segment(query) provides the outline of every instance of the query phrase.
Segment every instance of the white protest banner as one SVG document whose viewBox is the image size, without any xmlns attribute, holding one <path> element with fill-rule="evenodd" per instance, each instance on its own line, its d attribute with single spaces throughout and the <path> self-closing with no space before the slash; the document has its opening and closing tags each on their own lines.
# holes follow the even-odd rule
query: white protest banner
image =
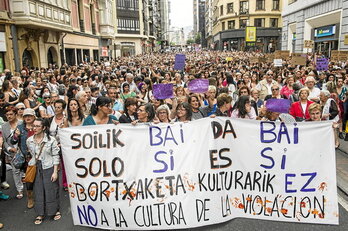
<svg viewBox="0 0 348 231">
<path fill-rule="evenodd" d="M 274 59 L 273 62 L 275 67 L 282 67 L 282 64 L 283 60 L 281 59 Z"/>
<path fill-rule="evenodd" d="M 240 120 L 216 117 L 198 120 L 187 123 L 163 124 L 107 125 L 65 128 L 59 132 L 68 181 L 71 207 L 74 224 L 105 229 L 121 230 L 154 229 L 171 229 L 190 228 L 224 222 L 239 217 L 292 222 L 300 222 L 324 224 L 338 224 L 338 210 L 336 184 L 336 173 L 333 129 L 331 122 L 277 123 L 264 121 Z"/>
</svg>

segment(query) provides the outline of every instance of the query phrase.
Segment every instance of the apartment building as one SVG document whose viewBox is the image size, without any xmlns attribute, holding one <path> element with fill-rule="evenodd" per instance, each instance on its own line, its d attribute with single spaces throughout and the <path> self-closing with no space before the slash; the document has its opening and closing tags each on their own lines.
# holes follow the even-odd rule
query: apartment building
<svg viewBox="0 0 348 231">
<path fill-rule="evenodd" d="M 265 52 L 273 51 L 276 49 L 280 49 L 282 24 L 281 13 L 283 4 L 281 0 L 213 0 L 210 11 L 212 11 L 212 36 L 213 36 L 211 48 L 218 50 L 257 50 Z M 253 34 L 255 34 L 252 39 L 247 36 L 248 31 Z"/>
<path fill-rule="evenodd" d="M 285 7 L 282 15 L 283 19 L 282 38 L 282 49 L 300 53 L 305 52 L 319 52 L 327 56 L 330 56 L 332 50 L 348 50 L 348 0 L 284 0 Z M 304 43 L 305 40 L 310 40 L 314 41 L 314 48 L 305 48 Z"/>
</svg>

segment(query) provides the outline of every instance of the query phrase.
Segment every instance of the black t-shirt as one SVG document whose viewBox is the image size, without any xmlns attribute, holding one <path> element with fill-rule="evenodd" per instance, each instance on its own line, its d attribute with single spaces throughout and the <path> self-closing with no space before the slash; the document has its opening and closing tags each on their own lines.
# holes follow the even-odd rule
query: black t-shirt
<svg viewBox="0 0 348 231">
<path fill-rule="evenodd" d="M 7 121 L 7 119 L 5 114 L 6 112 L 5 113 L 5 108 L 11 104 L 6 103 L 1 107 L 0 108 L 0 118 L 1 116 L 6 123 Z"/>
</svg>

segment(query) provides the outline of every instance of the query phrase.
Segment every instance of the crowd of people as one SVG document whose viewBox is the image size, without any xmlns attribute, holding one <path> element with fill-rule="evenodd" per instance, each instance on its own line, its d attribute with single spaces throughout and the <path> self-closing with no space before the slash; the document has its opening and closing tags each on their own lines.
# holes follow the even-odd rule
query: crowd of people
<svg viewBox="0 0 348 231">
<path fill-rule="evenodd" d="M 186 65 L 184 70 L 174 70 L 175 54 L 152 54 L 120 58 L 111 61 L 84 63 L 77 66 L 64 65 L 60 67 L 51 65 L 47 68 L 23 68 L 20 73 L 12 73 L 6 69 L 0 78 L 0 122 L 2 135 L 0 136 L 1 158 L 1 188 L 5 190 L 9 188 L 7 178 L 12 177 L 17 193 L 14 197 L 20 200 L 26 191 L 27 208 L 35 208 L 36 216 L 34 223 L 40 225 L 46 217 L 51 217 L 55 220 L 60 220 L 58 171 L 62 170 L 62 187 L 67 191 L 67 183 L 59 143 L 58 131 L 64 127 L 109 124 L 130 123 L 135 126 L 139 123 L 163 123 L 186 122 L 207 117 L 223 116 L 243 119 L 290 122 L 295 121 L 299 122 L 329 120 L 333 121 L 335 132 L 335 147 L 339 146 L 340 139 L 348 141 L 348 135 L 345 136 L 348 107 L 347 95 L 348 79 L 344 62 L 329 62 L 328 71 L 316 71 L 315 58 L 320 55 L 307 54 L 307 65 L 293 65 L 285 58 L 282 67 L 275 67 L 272 61 L 256 62 L 254 57 L 263 57 L 262 53 L 242 52 L 201 51 L 186 54 Z M 152 90 L 153 86 L 160 83 L 164 84 L 173 83 L 173 98 L 157 99 Z M 192 93 L 188 88 L 189 82 L 195 79 L 207 79 L 209 86 L 206 92 Z M 34 182 L 23 182 L 27 167 L 35 165 L 37 170 Z M 6 200 L 10 197 L 3 190 L 0 194 L 0 200 Z M 24 155 L 24 163 L 17 164 L 19 155 Z M 12 168 L 12 176 L 7 175 L 7 168 Z"/>
</svg>

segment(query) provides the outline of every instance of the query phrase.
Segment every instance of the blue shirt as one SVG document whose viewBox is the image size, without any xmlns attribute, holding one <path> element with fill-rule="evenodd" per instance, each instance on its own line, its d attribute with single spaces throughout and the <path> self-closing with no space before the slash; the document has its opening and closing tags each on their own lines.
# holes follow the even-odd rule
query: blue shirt
<svg viewBox="0 0 348 231">
<path fill-rule="evenodd" d="M 97 125 L 92 115 L 89 115 L 84 121 L 82 126 Z M 113 124 L 113 120 L 117 121 L 117 118 L 113 115 L 109 115 L 109 119 L 107 123 L 108 124 Z"/>
</svg>

